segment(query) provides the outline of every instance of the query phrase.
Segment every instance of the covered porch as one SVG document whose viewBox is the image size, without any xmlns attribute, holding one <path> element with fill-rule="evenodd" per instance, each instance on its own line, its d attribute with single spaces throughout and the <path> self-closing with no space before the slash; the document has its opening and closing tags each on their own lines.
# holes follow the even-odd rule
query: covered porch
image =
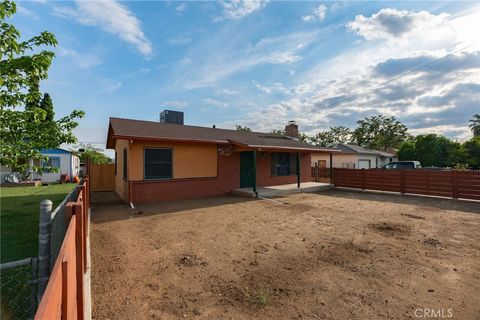
<svg viewBox="0 0 480 320">
<path fill-rule="evenodd" d="M 332 185 L 328 183 L 316 182 L 303 182 L 300 186 L 296 183 L 290 184 L 286 184 L 273 186 L 257 187 L 255 192 L 252 187 L 246 188 L 237 188 L 232 190 L 232 194 L 234 195 L 253 198 L 258 197 L 263 198 L 267 198 L 280 196 L 298 193 L 311 193 L 323 191 L 331 189 Z"/>
</svg>

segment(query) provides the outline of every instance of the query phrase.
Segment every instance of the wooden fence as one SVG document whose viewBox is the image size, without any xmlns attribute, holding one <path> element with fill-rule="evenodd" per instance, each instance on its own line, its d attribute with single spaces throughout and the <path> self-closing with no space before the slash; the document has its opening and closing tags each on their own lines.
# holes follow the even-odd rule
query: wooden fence
<svg viewBox="0 0 480 320">
<path fill-rule="evenodd" d="M 85 177 L 80 187 L 76 200 L 67 203 L 67 209 L 66 218 L 70 220 L 68 224 L 68 228 L 59 253 L 55 263 L 45 291 L 36 313 L 35 319 L 84 319 L 84 276 L 87 266 L 87 260 L 86 249 L 88 233 L 89 187 L 88 177 Z"/>
<path fill-rule="evenodd" d="M 115 164 L 87 164 L 87 173 L 90 179 L 90 185 L 91 191 L 111 191 L 115 189 Z"/>
<path fill-rule="evenodd" d="M 366 189 L 414 194 L 470 199 L 480 200 L 480 172 L 476 171 L 464 171 L 450 170 L 446 171 L 426 170 L 407 170 L 363 169 L 347 169 L 333 168 L 333 185 L 340 187 Z"/>
</svg>

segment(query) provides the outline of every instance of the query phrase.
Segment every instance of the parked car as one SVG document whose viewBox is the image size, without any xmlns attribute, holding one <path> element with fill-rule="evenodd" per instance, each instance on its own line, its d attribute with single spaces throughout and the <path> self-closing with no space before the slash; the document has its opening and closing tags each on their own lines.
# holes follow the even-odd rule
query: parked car
<svg viewBox="0 0 480 320">
<path fill-rule="evenodd" d="M 420 162 L 416 161 L 399 161 L 395 162 L 391 162 L 383 166 L 382 169 L 417 169 L 422 168 Z"/>
</svg>

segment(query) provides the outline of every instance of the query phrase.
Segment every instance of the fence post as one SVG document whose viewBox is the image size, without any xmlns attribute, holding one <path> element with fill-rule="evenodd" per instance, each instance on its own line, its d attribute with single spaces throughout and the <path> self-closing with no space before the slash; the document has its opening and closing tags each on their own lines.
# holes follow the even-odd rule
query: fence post
<svg viewBox="0 0 480 320">
<path fill-rule="evenodd" d="M 38 284 L 37 301 L 41 301 L 43 295 L 49 278 L 50 272 L 51 241 L 51 220 L 52 206 L 53 204 L 51 200 L 46 199 L 40 202 L 39 236 L 39 243 L 38 266 Z"/>
<path fill-rule="evenodd" d="M 363 167 L 362 169 L 362 190 L 365 190 L 366 182 L 366 171 Z"/>
<path fill-rule="evenodd" d="M 84 290 L 83 275 L 86 270 L 85 262 L 86 262 L 85 256 L 86 250 L 84 239 L 84 234 L 85 222 L 83 219 L 83 207 L 81 203 L 74 204 L 75 216 L 75 232 L 76 264 L 76 268 L 77 308 L 77 319 L 83 320 L 84 316 Z"/>
<path fill-rule="evenodd" d="M 454 199 L 458 199 L 458 171 L 456 170 L 452 170 L 452 196 Z"/>
<path fill-rule="evenodd" d="M 406 183 L 405 178 L 405 171 L 404 169 L 400 169 L 400 189 L 401 195 L 405 195 Z"/>
<path fill-rule="evenodd" d="M 64 319 L 68 319 L 68 311 L 69 307 L 68 294 L 69 287 L 68 280 L 68 257 L 63 257 L 61 267 L 62 265 L 62 270 L 61 274 L 62 282 L 61 304 L 61 318 Z"/>
</svg>

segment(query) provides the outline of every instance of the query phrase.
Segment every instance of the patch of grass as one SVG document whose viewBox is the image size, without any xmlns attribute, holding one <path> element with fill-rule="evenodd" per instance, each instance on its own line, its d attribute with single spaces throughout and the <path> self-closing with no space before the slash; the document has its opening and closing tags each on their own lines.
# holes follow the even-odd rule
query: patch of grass
<svg viewBox="0 0 480 320">
<path fill-rule="evenodd" d="M 26 187 L 0 188 L 0 240 L 1 244 L 0 259 L 1 263 L 27 258 L 38 254 L 38 232 L 39 210 L 39 203 L 45 199 L 50 199 L 53 203 L 53 210 L 74 188 L 76 184 L 71 183 L 67 184 L 53 184 L 48 186 Z"/>
<path fill-rule="evenodd" d="M 270 299 L 270 290 L 263 289 L 259 288 L 255 289 L 244 288 L 239 288 L 247 302 L 257 307 L 263 307 L 267 305 L 269 303 Z"/>
</svg>

